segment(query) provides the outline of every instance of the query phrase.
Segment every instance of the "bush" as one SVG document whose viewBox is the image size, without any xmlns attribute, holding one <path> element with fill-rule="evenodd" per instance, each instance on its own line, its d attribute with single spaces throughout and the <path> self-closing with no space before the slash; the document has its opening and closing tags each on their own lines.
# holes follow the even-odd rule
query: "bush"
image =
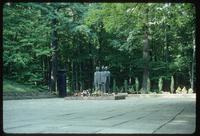
<svg viewBox="0 0 200 136">
<path fill-rule="evenodd" d="M 155 94 L 156 93 L 159 93 L 159 90 L 158 89 L 154 89 Z"/>
<path fill-rule="evenodd" d="M 188 94 L 192 94 L 193 93 L 193 89 L 191 88 L 189 89 L 188 90 Z"/>
<path fill-rule="evenodd" d="M 72 96 L 73 95 L 73 91 L 71 89 L 67 88 L 67 96 Z"/>
<path fill-rule="evenodd" d="M 175 92 L 178 94 L 182 93 L 181 92 L 181 88 L 178 86 Z"/>
<path fill-rule="evenodd" d="M 181 91 L 181 93 L 186 94 L 187 94 L 187 90 L 185 86 L 184 86 Z"/>
<path fill-rule="evenodd" d="M 130 86 L 127 92 L 127 93 L 132 94 L 136 94 L 137 93 L 134 89 L 134 88 L 133 84 L 132 86 Z"/>
</svg>

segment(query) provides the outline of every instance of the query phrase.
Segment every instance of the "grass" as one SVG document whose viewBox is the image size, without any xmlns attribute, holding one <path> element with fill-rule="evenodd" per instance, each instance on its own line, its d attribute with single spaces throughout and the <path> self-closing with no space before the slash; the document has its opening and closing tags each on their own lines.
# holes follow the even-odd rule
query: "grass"
<svg viewBox="0 0 200 136">
<path fill-rule="evenodd" d="M 8 92 L 9 94 L 9 92 L 24 93 L 36 92 L 47 91 L 46 89 L 42 89 L 36 86 L 30 85 L 21 84 L 14 81 L 9 80 L 5 79 L 3 81 L 3 92 L 6 93 Z"/>
</svg>

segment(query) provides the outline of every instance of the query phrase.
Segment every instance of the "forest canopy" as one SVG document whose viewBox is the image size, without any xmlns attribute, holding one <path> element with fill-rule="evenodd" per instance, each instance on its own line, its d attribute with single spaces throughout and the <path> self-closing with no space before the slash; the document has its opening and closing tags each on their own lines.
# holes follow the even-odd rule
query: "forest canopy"
<svg viewBox="0 0 200 136">
<path fill-rule="evenodd" d="M 194 86 L 196 78 L 194 75 L 196 74 L 195 43 L 195 8 L 193 4 L 187 3 L 5 3 L 3 7 L 3 73 L 4 79 L 8 79 L 23 83 L 37 83 L 37 85 L 48 86 L 51 76 L 56 76 L 57 69 L 67 69 L 67 89 L 72 92 L 93 88 L 93 79 L 96 66 L 108 66 L 111 76 L 111 90 L 125 91 L 124 86 L 125 81 L 127 81 L 129 88 L 136 88 L 136 80 L 138 80 L 140 93 L 146 93 L 148 88 L 148 79 L 151 83 L 151 92 L 159 90 L 158 84 L 163 82 L 163 91 L 170 91 L 170 86 L 173 77 L 174 81 L 174 88 L 181 87 L 191 88 L 195 90 Z M 56 91 L 50 86 L 51 90 Z"/>
</svg>

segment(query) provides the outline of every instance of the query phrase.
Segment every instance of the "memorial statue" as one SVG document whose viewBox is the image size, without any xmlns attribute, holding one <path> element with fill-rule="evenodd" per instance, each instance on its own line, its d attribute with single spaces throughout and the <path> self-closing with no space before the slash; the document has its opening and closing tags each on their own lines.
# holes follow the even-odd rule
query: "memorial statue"
<svg viewBox="0 0 200 136">
<path fill-rule="evenodd" d="M 99 69 L 100 71 L 99 67 L 96 67 L 96 72 L 94 74 L 94 84 L 95 90 L 99 90 L 103 92 L 104 93 L 109 92 L 110 80 L 110 72 L 108 71 L 108 67 L 105 67 L 103 65 L 100 72 Z"/>
<path fill-rule="evenodd" d="M 96 67 L 96 72 L 94 74 L 94 84 L 95 90 L 100 90 L 101 74 L 100 72 L 99 69 L 100 71 L 99 67 Z"/>
<path fill-rule="evenodd" d="M 106 75 L 106 92 L 108 93 L 110 91 L 110 87 L 109 89 L 110 85 L 110 71 L 108 71 L 108 67 L 106 65 L 105 69 Z"/>
<path fill-rule="evenodd" d="M 105 68 L 106 67 L 102 66 L 101 77 L 101 85 L 100 90 L 103 91 L 104 94 L 106 91 L 106 83 L 107 77 L 106 73 Z"/>
</svg>

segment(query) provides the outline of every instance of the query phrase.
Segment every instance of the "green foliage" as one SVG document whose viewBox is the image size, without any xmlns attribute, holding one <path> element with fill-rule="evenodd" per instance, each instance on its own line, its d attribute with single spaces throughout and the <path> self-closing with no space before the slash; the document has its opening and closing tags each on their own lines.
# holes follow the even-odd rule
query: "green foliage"
<svg viewBox="0 0 200 136">
<path fill-rule="evenodd" d="M 22 84 L 11 80 L 4 79 L 3 82 L 3 93 L 27 93 L 36 92 L 43 91 L 47 91 L 47 88 L 45 89 L 38 88 L 37 86 Z"/>
<path fill-rule="evenodd" d="M 51 45 L 51 35 L 53 30 L 57 30 L 57 36 L 58 48 L 56 51 L 58 59 L 58 67 L 66 67 L 68 70 L 67 74 L 71 88 L 75 77 L 75 73 L 77 73 L 79 86 L 85 84 L 85 89 L 91 88 L 91 83 L 93 79 L 92 74 L 94 71 L 94 67 L 102 65 L 108 65 L 112 76 L 117 81 L 113 80 L 113 90 L 117 91 L 116 86 L 122 89 L 125 85 L 124 79 L 131 77 L 137 77 L 142 80 L 143 67 L 148 66 L 152 83 L 152 90 L 159 80 L 158 91 L 162 90 L 161 84 L 159 79 L 162 75 L 163 80 L 170 81 L 170 75 L 178 76 L 187 81 L 185 82 L 178 80 L 175 82 L 189 86 L 189 79 L 188 72 L 191 71 L 191 63 L 196 61 L 192 57 L 193 49 L 193 42 L 192 33 L 195 29 L 195 11 L 193 5 L 189 3 L 178 4 L 174 3 L 169 4 L 161 3 L 69 3 L 10 3 L 12 4 L 5 3 L 3 9 L 3 72 L 5 77 L 23 82 L 45 81 L 47 85 L 47 76 L 50 71 L 50 63 L 53 52 Z M 143 60 L 144 31 L 148 32 L 148 37 L 150 49 L 150 61 Z M 135 80 L 135 91 L 139 94 L 139 82 L 137 78 Z M 170 91 L 174 93 L 174 79 L 171 79 Z M 52 27 L 52 20 L 54 17 L 57 21 L 55 27 Z M 144 19 L 148 12 L 148 19 Z"/>
<path fill-rule="evenodd" d="M 6 5 L 5 3 L 4 7 L 3 12 L 4 19 L 3 17 L 4 27 L 3 32 L 4 38 L 3 47 L 5 51 L 3 54 L 4 66 L 6 70 L 4 71 L 6 75 L 8 73 L 10 77 L 14 78 L 19 81 L 23 82 L 28 81 L 30 77 L 34 77 L 32 71 L 38 70 L 39 67 L 40 69 L 40 64 L 39 66 L 41 56 L 46 57 L 50 56 L 50 49 L 48 48 L 48 44 L 50 44 L 48 40 L 49 30 L 50 30 L 48 25 L 45 21 L 43 16 L 42 16 L 40 11 L 29 7 L 26 4 L 14 3 L 10 6 Z M 33 69 L 36 68 L 38 69 Z"/>
<path fill-rule="evenodd" d="M 137 93 L 134 88 L 136 87 L 133 85 L 131 86 L 129 86 L 128 89 L 127 93 L 132 94 L 133 94 Z"/>
</svg>

